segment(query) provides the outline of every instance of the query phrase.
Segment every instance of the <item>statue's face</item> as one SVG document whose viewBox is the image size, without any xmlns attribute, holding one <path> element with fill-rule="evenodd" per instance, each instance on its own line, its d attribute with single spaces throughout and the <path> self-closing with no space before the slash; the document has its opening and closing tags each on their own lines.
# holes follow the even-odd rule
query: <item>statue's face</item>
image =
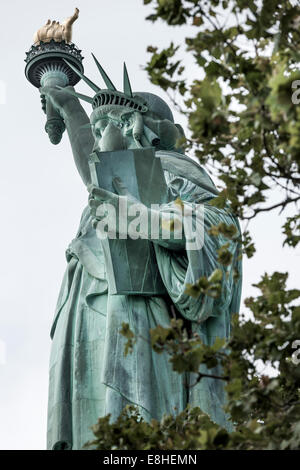
<svg viewBox="0 0 300 470">
<path fill-rule="evenodd" d="M 134 110 L 122 106 L 112 105 L 106 105 L 93 111 L 91 118 L 91 124 L 96 146 L 101 151 L 111 151 L 152 146 L 163 149 L 170 150 L 175 148 L 177 140 L 180 136 L 180 132 L 174 123 L 166 119 L 161 120 L 157 115 L 147 113 L 143 114 Z"/>
<path fill-rule="evenodd" d="M 128 108 L 124 108 L 116 109 L 116 107 L 111 108 L 108 106 L 101 112 L 92 126 L 93 134 L 95 138 L 95 142 L 100 151 L 109 151 L 126 149 L 134 146 L 133 132 L 135 121 L 136 120 L 134 111 L 128 111 Z"/>
</svg>

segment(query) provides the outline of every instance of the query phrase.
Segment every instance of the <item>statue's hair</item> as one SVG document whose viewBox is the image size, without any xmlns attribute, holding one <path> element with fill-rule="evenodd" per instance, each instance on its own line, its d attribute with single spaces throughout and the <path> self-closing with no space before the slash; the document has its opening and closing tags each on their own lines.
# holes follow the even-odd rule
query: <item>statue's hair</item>
<svg viewBox="0 0 300 470">
<path fill-rule="evenodd" d="M 138 96 L 144 99 L 147 104 L 148 108 L 148 114 L 149 112 L 154 114 L 161 119 L 166 119 L 174 123 L 174 118 L 172 112 L 170 108 L 164 100 L 158 96 L 154 94 L 146 92 L 136 92 L 133 96 Z"/>
<path fill-rule="evenodd" d="M 101 119 L 108 114 L 112 114 L 115 111 L 119 113 L 123 116 L 123 115 L 132 114 L 135 112 L 134 110 L 124 106 L 116 105 L 106 105 L 94 109 L 92 113 L 91 114 L 90 119 L 91 125 L 93 125 L 100 119 Z"/>
</svg>

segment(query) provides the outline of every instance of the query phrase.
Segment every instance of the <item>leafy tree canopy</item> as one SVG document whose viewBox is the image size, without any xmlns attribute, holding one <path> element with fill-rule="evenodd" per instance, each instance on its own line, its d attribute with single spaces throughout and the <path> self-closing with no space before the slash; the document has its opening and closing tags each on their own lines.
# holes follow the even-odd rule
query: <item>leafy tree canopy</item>
<svg viewBox="0 0 300 470">
<path fill-rule="evenodd" d="M 152 4 L 153 10 L 146 20 L 154 22 L 163 20 L 169 27 L 191 25 L 193 34 L 185 39 L 185 53 L 193 56 L 200 71 L 190 84 L 185 75 L 185 62 L 180 56 L 183 47 L 172 43 L 161 51 L 154 44 L 147 48 L 151 55 L 146 67 L 150 80 L 167 92 L 174 105 L 188 118 L 189 136 L 179 143 L 212 173 L 219 185 L 220 193 L 211 203 L 222 209 L 227 203 L 246 226 L 243 235 L 243 253 L 250 258 L 255 252 L 255 245 L 246 224 L 262 212 L 283 211 L 289 206 L 289 214 L 282 227 L 283 243 L 295 249 L 300 241 L 300 218 L 297 204 L 300 199 L 300 109 L 298 105 L 300 85 L 300 2 L 285 0 L 144 0 L 144 4 Z M 246 298 L 245 305 L 252 315 L 234 317 L 232 338 L 226 346 L 220 339 L 210 348 L 202 344 L 198 337 L 189 337 L 180 320 L 172 320 L 169 328 L 158 327 L 151 331 L 152 346 L 157 353 L 167 351 L 176 372 L 193 371 L 200 381 L 203 376 L 199 371 L 200 364 L 206 364 L 208 370 L 215 366 L 217 360 L 223 363 L 223 375 L 217 379 L 226 381 L 228 400 L 227 410 L 236 426 L 234 432 L 229 433 L 215 424 L 198 409 L 188 409 L 175 418 L 167 417 L 160 422 L 154 421 L 148 424 L 140 420 L 134 407 L 126 409 L 115 424 L 109 424 L 109 417 L 101 418 L 94 428 L 95 439 L 90 447 L 101 449 L 297 449 L 300 445 L 300 368 L 295 347 L 300 346 L 300 290 L 287 288 L 288 273 L 273 272 L 262 276 L 255 286 L 258 292 L 257 297 Z M 218 296 L 222 271 L 217 269 L 208 279 L 202 278 L 194 285 L 187 287 L 189 294 Z M 234 227 L 220 225 L 211 230 L 210 236 L 221 234 L 229 239 L 236 236 Z M 128 325 L 123 325 L 122 333 L 128 340 L 125 354 L 129 353 L 136 340 Z M 232 262 L 225 244 L 218 254 L 220 263 L 226 266 Z M 259 362 L 262 367 L 272 365 L 277 372 L 271 376 L 259 374 L 256 369 Z M 282 195 L 277 203 L 272 202 L 274 189 Z M 230 354 L 224 354 L 224 345 Z"/>
</svg>

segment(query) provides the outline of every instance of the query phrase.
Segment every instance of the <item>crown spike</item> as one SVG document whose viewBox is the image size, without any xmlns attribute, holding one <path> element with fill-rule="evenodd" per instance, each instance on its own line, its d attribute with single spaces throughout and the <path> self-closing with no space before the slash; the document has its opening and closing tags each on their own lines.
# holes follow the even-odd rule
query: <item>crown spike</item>
<svg viewBox="0 0 300 470">
<path fill-rule="evenodd" d="M 74 96 L 91 104 L 92 104 L 93 100 L 93 98 L 83 94 L 77 93 L 77 92 L 72 90 L 68 88 L 62 87 L 57 85 L 56 87 L 59 89 L 63 89 L 64 90 L 68 93 L 73 95 Z"/>
<path fill-rule="evenodd" d="M 98 92 L 102 89 L 100 88 L 83 74 L 75 67 L 68 61 L 65 59 L 63 59 L 65 63 L 67 63 L 70 68 L 82 79 L 97 93 Z"/>
<path fill-rule="evenodd" d="M 116 91 L 116 88 L 104 70 L 96 58 L 92 52 L 92 54 L 93 58 L 103 79 L 108 89 L 115 91 Z"/>
<path fill-rule="evenodd" d="M 125 62 L 124 63 L 123 71 L 124 70 L 123 76 L 123 80 L 124 94 L 125 94 L 131 97 L 133 96 L 132 91 L 132 90 L 128 74 L 127 69 Z"/>
</svg>

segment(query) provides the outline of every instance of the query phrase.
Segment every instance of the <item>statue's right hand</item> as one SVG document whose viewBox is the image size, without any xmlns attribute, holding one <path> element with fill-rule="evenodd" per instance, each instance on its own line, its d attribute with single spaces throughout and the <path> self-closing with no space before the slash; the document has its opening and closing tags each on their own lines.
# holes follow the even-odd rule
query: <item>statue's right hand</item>
<svg viewBox="0 0 300 470">
<path fill-rule="evenodd" d="M 46 86 L 39 89 L 41 96 L 42 108 L 45 113 L 46 111 L 46 101 L 49 100 L 56 110 L 61 114 L 62 114 L 67 104 L 71 101 L 77 101 L 77 98 L 69 93 L 66 89 L 70 89 L 74 91 L 74 88 L 70 86 L 61 89 L 59 88 Z"/>
</svg>

